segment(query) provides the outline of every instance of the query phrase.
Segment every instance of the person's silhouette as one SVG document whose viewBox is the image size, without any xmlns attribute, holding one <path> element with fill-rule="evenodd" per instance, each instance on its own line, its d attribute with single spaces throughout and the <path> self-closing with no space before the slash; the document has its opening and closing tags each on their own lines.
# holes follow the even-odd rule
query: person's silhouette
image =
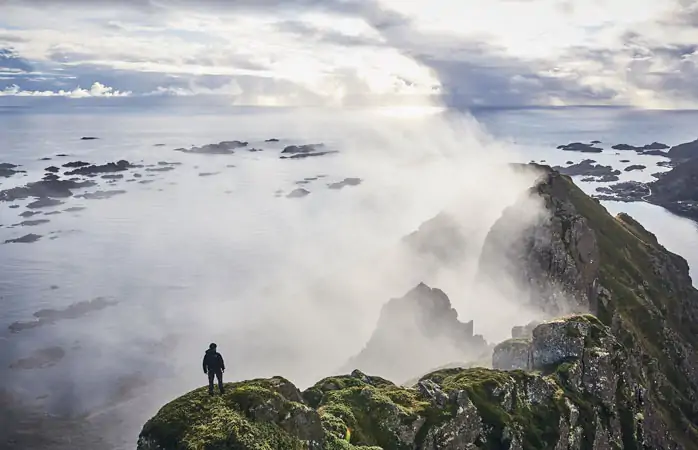
<svg viewBox="0 0 698 450">
<path fill-rule="evenodd" d="M 203 360 L 203 371 L 208 374 L 209 386 L 209 394 L 214 395 L 214 375 L 217 379 L 220 394 L 224 394 L 224 388 L 222 379 L 222 375 L 225 369 L 223 357 L 216 350 L 217 346 L 215 343 L 211 343 L 208 350 L 205 353 Z"/>
</svg>

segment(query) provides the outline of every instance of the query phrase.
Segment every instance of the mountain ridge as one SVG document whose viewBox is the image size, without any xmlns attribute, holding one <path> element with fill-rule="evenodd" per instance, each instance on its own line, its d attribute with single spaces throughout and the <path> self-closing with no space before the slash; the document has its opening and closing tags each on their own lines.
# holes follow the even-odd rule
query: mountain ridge
<svg viewBox="0 0 698 450">
<path fill-rule="evenodd" d="M 530 367 L 501 353 L 507 347 L 500 344 L 497 356 L 507 359 L 509 371 L 486 369 L 444 369 L 424 376 L 415 388 L 398 388 L 389 381 L 356 371 L 350 376 L 327 378 L 303 393 L 290 388 L 288 396 L 279 393 L 278 385 L 287 386 L 287 379 L 256 380 L 232 384 L 229 397 L 211 400 L 200 398 L 202 390 L 193 391 L 163 407 L 144 427 L 139 440 L 139 450 L 182 448 L 259 449 L 263 448 L 366 449 L 546 448 L 599 450 L 609 448 L 697 449 L 698 440 L 698 291 L 693 287 L 686 261 L 663 247 L 654 236 L 626 213 L 612 217 L 599 202 L 584 194 L 570 179 L 547 166 L 529 165 L 539 176 L 537 183 L 506 211 L 488 234 L 481 258 L 484 273 L 503 253 L 509 263 L 502 269 L 528 291 L 520 300 L 552 318 L 532 329 L 533 340 L 545 355 L 546 364 Z M 516 236 L 508 235 L 505 224 L 522 211 L 532 197 L 543 203 L 546 213 Z M 201 416 L 200 409 L 216 408 L 215 418 Z M 571 312 L 578 313 L 560 320 L 552 317 Z"/>
</svg>

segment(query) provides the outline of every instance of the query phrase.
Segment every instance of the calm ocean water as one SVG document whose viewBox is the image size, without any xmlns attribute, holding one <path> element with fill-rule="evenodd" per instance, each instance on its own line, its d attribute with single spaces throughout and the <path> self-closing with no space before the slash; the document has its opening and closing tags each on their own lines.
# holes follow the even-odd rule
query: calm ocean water
<svg viewBox="0 0 698 450">
<path fill-rule="evenodd" d="M 485 163 L 543 161 L 552 165 L 589 158 L 622 169 L 621 158 L 649 166 L 644 172 L 623 173 L 622 179 L 650 180 L 660 158 L 610 150 L 615 143 L 641 145 L 657 141 L 673 145 L 693 139 L 697 112 L 641 112 L 611 109 L 488 111 L 475 114 L 478 122 L 358 111 L 345 112 L 244 109 L 209 112 L 90 110 L 44 113 L 6 108 L 0 112 L 0 162 L 19 163 L 28 174 L 0 180 L 1 189 L 40 179 L 46 166 L 77 160 L 101 163 L 123 159 L 148 166 L 162 161 L 182 163 L 167 173 L 136 170 L 153 183 L 126 182 L 130 177 L 89 190 L 123 190 L 127 193 L 102 200 L 71 198 L 58 208 L 48 223 L 30 227 L 17 225 L 28 201 L 19 201 L 16 210 L 0 203 L 0 243 L 32 232 L 44 236 L 36 243 L 0 245 L 0 377 L 5 385 L 51 411 L 78 413 L 99 411 L 115 402 L 116 380 L 156 379 L 116 432 L 130 434 L 167 399 L 201 383 L 198 355 L 210 340 L 217 340 L 230 356 L 230 378 L 246 378 L 283 372 L 302 385 L 338 366 L 362 346 L 373 327 L 382 302 L 401 294 L 421 277 L 410 268 L 386 267 L 383 259 L 403 236 L 464 195 L 482 215 L 470 218 L 483 233 L 521 186 L 480 173 Z M 698 273 L 698 236 L 696 225 L 652 205 L 605 202 L 610 213 L 629 212 L 655 234 L 665 246 L 688 259 L 694 278 Z M 104 296 L 120 303 L 103 311 L 13 334 L 6 331 L 9 323 L 30 320 L 35 310 L 57 307 Z M 498 317 L 476 300 L 455 297 L 453 301 L 466 320 L 475 317 L 476 331 L 493 340 L 504 337 L 510 318 Z M 32 370 L 1 369 L 41 348 L 58 345 L 66 350 L 66 356 L 54 366 Z M 172 149 L 238 139 L 263 152 L 238 151 L 235 155 L 190 155 Z M 278 152 L 286 145 L 320 142 L 341 153 L 302 160 L 280 160 Z M 555 150 L 557 144 L 598 139 L 609 149 L 599 155 Z M 335 190 L 326 186 L 349 177 L 363 178 L 362 184 Z M 301 186 L 312 192 L 303 199 L 286 199 L 285 194 Z M 488 321 L 507 325 L 497 329 L 477 328 Z M 335 279 L 306 288 L 307 279 Z M 579 183 L 590 194 L 598 184 Z M 86 206 L 81 212 L 65 212 L 71 206 Z M 80 136 L 98 136 L 99 140 L 81 141 Z"/>
</svg>

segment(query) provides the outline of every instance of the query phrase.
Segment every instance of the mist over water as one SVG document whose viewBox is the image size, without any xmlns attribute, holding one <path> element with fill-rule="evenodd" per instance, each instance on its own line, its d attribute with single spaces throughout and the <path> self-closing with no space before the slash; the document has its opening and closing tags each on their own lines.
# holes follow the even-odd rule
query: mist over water
<svg viewBox="0 0 698 450">
<path fill-rule="evenodd" d="M 5 228 L 19 221 L 20 211 L 0 203 L 0 242 L 31 232 L 43 234 L 60 231 L 56 240 L 43 239 L 33 244 L 0 245 L 0 369 L 1 385 L 48 412 L 89 417 L 107 440 L 131 449 L 141 425 L 165 402 L 206 382 L 199 364 L 209 342 L 216 342 L 226 361 L 226 381 L 277 375 L 286 376 L 302 388 L 333 373 L 364 346 L 374 329 L 382 305 L 423 281 L 446 292 L 462 321 L 474 320 L 475 331 L 493 343 L 509 337 L 511 327 L 536 318 L 536 313 L 516 307 L 518 301 L 473 283 L 482 244 L 491 226 L 534 180 L 533 173 L 511 170 L 507 162 L 532 160 L 537 148 L 492 135 L 503 130 L 464 114 L 436 113 L 405 116 L 373 111 L 297 111 L 249 111 L 220 115 L 97 114 L 93 115 L 2 115 L 0 162 L 21 163 L 29 175 L 0 180 L 3 188 L 40 179 L 44 166 L 76 160 L 103 163 L 124 159 L 137 163 L 182 162 L 175 170 L 157 175 L 152 184 L 124 183 L 90 189 L 124 189 L 128 193 L 104 200 L 69 199 L 60 208 L 87 206 L 83 212 L 51 216 L 49 223 L 30 228 Z M 457 266 L 442 267 L 406 251 L 400 240 L 443 210 L 456 219 L 469 239 L 469 253 Z M 10 334 L 7 325 L 29 319 L 39 308 L 60 308 L 97 297 L 112 299 L 119 304 L 83 317 Z M 235 139 L 246 141 L 264 152 L 237 151 L 235 155 L 195 155 L 172 151 L 177 148 Z M 10 363 L 48 346 L 61 346 L 67 355 L 53 367 L 31 370 L 6 369 Z M 284 145 L 322 143 L 340 153 L 298 160 L 278 159 Z M 351 177 L 362 178 L 362 184 L 335 190 L 326 185 Z M 587 155 L 552 150 L 547 158 L 581 159 Z M 513 233 L 537 217 L 535 202 L 530 216 L 510 225 Z M 284 196 L 300 186 L 311 193 L 295 200 Z M 68 153 L 69 158 L 37 161 L 59 153 Z M 79 141 L 80 136 L 99 136 L 99 141 Z M 301 186 L 295 182 L 318 177 Z M 278 137 L 279 143 L 263 142 Z"/>
<path fill-rule="evenodd" d="M 505 164 L 515 158 L 513 149 L 494 140 L 471 116 L 443 114 L 399 117 L 378 113 L 332 115 L 298 111 L 290 114 L 171 118 L 127 116 L 75 117 L 37 116 L 13 117 L 3 132 L 11 150 L 2 160 L 22 164 L 29 174 L 14 183 L 38 180 L 44 167 L 54 163 L 37 159 L 62 152 L 72 155 L 67 159 L 103 163 L 120 159 L 151 164 L 162 161 L 183 163 L 175 170 L 159 175 L 151 185 L 117 183 L 108 189 L 126 189 L 128 193 L 105 200 L 70 199 L 60 207 L 87 206 L 78 215 L 64 213 L 30 231 L 38 233 L 60 231 L 58 239 L 2 246 L 3 328 L 14 321 L 30 319 L 34 310 L 61 307 L 102 296 L 120 303 L 84 317 L 3 335 L 2 366 L 47 346 L 61 346 L 67 355 L 53 367 L 31 370 L 4 370 L 3 385 L 51 412 L 99 419 L 101 412 L 118 417 L 108 434 L 133 442 L 141 424 L 169 399 L 206 382 L 199 363 L 208 342 L 216 341 L 227 362 L 227 381 L 282 374 L 303 387 L 333 372 L 364 345 L 373 330 L 382 304 L 422 282 L 439 283 L 468 320 L 475 319 L 475 330 L 491 340 L 506 337 L 515 317 L 490 321 L 493 300 L 472 296 L 471 282 L 482 239 L 501 213 L 533 180 L 532 175 L 512 172 Z M 400 239 L 446 208 L 466 227 L 474 245 L 464 270 L 424 272 L 420 260 L 403 253 Z M 175 152 L 171 149 L 235 139 L 245 140 L 265 151 L 252 153 L 242 150 L 233 155 L 194 155 Z M 339 154 L 296 160 L 278 159 L 284 145 L 322 142 Z M 312 193 L 302 199 L 288 199 L 285 194 L 298 187 L 295 181 L 320 177 L 303 186 Z M 350 177 L 362 178 L 362 184 L 335 190 L 326 185 Z M 16 224 L 18 211 L 2 206 L 3 224 Z M 1 229 L 2 241 L 27 233 L 27 229 Z M 97 141 L 79 141 L 79 136 L 99 136 Z M 269 137 L 283 140 L 279 143 L 264 143 Z"/>
</svg>

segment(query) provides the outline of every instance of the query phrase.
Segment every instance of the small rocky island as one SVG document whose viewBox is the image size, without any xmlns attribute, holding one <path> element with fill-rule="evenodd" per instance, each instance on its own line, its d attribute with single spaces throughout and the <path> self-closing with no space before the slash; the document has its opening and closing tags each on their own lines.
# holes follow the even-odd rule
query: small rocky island
<svg viewBox="0 0 698 450">
<path fill-rule="evenodd" d="M 619 180 L 620 171 L 610 166 L 607 166 L 596 164 L 594 160 L 587 159 L 577 163 L 566 167 L 556 166 L 552 168 L 565 175 L 572 176 L 582 176 L 586 177 L 581 181 L 611 182 Z"/>
<path fill-rule="evenodd" d="M 586 144 L 588 143 L 574 142 L 568 144 L 560 145 L 556 148 L 565 151 L 574 151 L 588 153 L 600 153 L 604 150 L 600 147 L 596 147 L 594 143 Z"/>
</svg>

